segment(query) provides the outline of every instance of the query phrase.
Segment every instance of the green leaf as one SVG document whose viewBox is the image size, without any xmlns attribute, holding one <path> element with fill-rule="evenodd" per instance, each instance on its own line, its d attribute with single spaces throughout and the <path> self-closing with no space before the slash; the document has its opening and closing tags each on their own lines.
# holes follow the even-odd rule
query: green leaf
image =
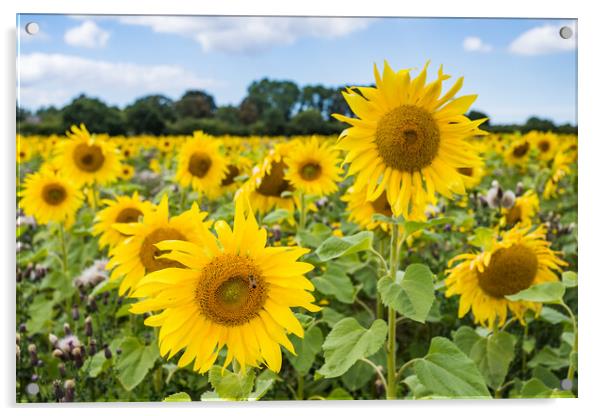
<svg viewBox="0 0 602 416">
<path fill-rule="evenodd" d="M 372 380 L 375 370 L 367 363 L 363 361 L 357 361 L 341 378 L 344 385 L 350 390 L 354 391 L 360 389 Z"/>
<path fill-rule="evenodd" d="M 319 373 L 328 378 L 337 377 L 343 374 L 357 361 L 375 354 L 382 346 L 385 340 L 387 332 L 387 324 L 382 320 L 376 320 L 369 329 L 364 328 L 353 318 L 349 317 L 339 321 L 328 335 L 323 345 L 325 361 L 324 365 L 320 368 Z"/>
<path fill-rule="evenodd" d="M 552 324 L 567 323 L 571 323 L 570 318 L 565 315 L 557 310 L 547 306 L 544 306 L 540 313 L 540 318 Z"/>
<path fill-rule="evenodd" d="M 334 309 L 329 307 L 324 307 L 321 312 L 323 320 L 332 328 L 340 321 L 345 318 L 345 316 Z"/>
<path fill-rule="evenodd" d="M 53 320 L 53 308 L 55 303 L 54 299 L 48 299 L 45 293 L 40 293 L 34 298 L 33 302 L 29 305 L 28 310 L 30 317 L 26 324 L 28 331 L 33 334 L 39 332 Z"/>
<path fill-rule="evenodd" d="M 569 398 L 574 397 L 571 391 L 564 391 L 556 389 L 551 389 L 544 383 L 540 380 L 536 378 L 532 378 L 523 385 L 521 392 L 521 397 L 526 398 Z"/>
<path fill-rule="evenodd" d="M 91 357 L 89 356 L 82 367 L 87 372 L 90 377 L 95 378 L 107 369 L 112 363 L 113 359 L 107 360 L 105 356 L 104 351 L 100 351 Z"/>
<path fill-rule="evenodd" d="M 421 383 L 436 395 L 454 398 L 489 398 L 490 394 L 483 378 L 474 362 L 470 359 L 455 345 L 448 338 L 436 337 L 431 340 L 431 344 L 427 354 L 423 359 L 418 359 L 414 365 L 414 369 Z"/>
<path fill-rule="evenodd" d="M 565 292 L 565 287 L 563 283 L 559 282 L 544 282 L 546 283 L 537 284 L 515 294 L 506 296 L 507 299 L 513 301 L 523 301 L 542 302 L 557 303 L 561 302 Z"/>
<path fill-rule="evenodd" d="M 569 271 L 562 273 L 562 283 L 568 288 L 576 287 L 578 283 L 578 278 L 577 273 L 576 273 L 572 271 Z"/>
<path fill-rule="evenodd" d="M 297 234 L 297 239 L 301 246 L 306 247 L 312 248 L 316 248 L 322 244 L 326 239 L 330 237 L 332 233 L 332 229 L 326 225 L 321 223 L 314 223 L 309 230 L 299 230 Z"/>
<path fill-rule="evenodd" d="M 277 379 L 277 375 L 270 370 L 266 369 L 257 377 L 255 384 L 255 388 L 253 392 L 249 395 L 248 400 L 251 401 L 255 401 L 261 399 L 269 390 Z"/>
<path fill-rule="evenodd" d="M 492 228 L 479 227 L 475 229 L 473 236 L 469 237 L 468 241 L 471 245 L 488 250 L 494 240 L 494 236 L 495 232 Z"/>
<path fill-rule="evenodd" d="M 330 393 L 326 398 L 328 400 L 353 400 L 353 398 L 349 392 L 340 387 L 336 387 L 338 388 L 333 389 Z"/>
<path fill-rule="evenodd" d="M 461 326 L 458 330 L 454 332 L 453 337 L 453 341 L 458 347 L 465 355 L 470 356 L 473 346 L 483 338 L 472 328 L 467 326 Z"/>
<path fill-rule="evenodd" d="M 403 222 L 404 238 L 406 238 L 418 231 L 435 226 L 445 224 L 452 222 L 451 218 L 442 217 L 442 218 L 431 219 L 431 220 L 425 222 L 409 221 Z"/>
<path fill-rule="evenodd" d="M 220 399 L 229 400 L 246 400 L 248 399 L 254 384 L 255 374 L 253 370 L 249 370 L 244 374 L 232 372 L 219 366 L 215 365 L 210 369 L 209 376 L 209 381 L 219 396 Z"/>
<path fill-rule="evenodd" d="M 147 346 L 143 344 L 135 337 L 128 337 L 123 340 L 120 346 L 122 353 L 118 356 L 115 367 L 117 371 L 117 377 L 125 389 L 130 391 L 136 387 L 139 383 L 143 381 L 149 370 L 153 368 L 155 362 L 159 356 L 159 352 L 155 342 Z"/>
<path fill-rule="evenodd" d="M 327 239 L 317 248 L 316 253 L 321 261 L 323 262 L 346 255 L 371 249 L 373 237 L 373 233 L 369 231 L 362 231 L 354 235 L 343 237 L 338 237 L 332 236 Z"/>
<path fill-rule="evenodd" d="M 499 388 L 503 383 L 508 372 L 509 367 L 514 357 L 515 337 L 507 332 L 498 332 L 480 340 L 472 346 L 470 357 L 477 365 L 481 373 L 484 377 L 488 385 L 494 389 Z"/>
<path fill-rule="evenodd" d="M 428 267 L 422 264 L 413 264 L 407 267 L 405 272 L 398 272 L 397 277 L 394 282 L 389 276 L 382 277 L 378 283 L 378 290 L 385 305 L 391 307 L 404 316 L 418 322 L 424 323 L 435 299 L 433 279 L 433 275 Z"/>
<path fill-rule="evenodd" d="M 318 291 L 326 295 L 331 295 L 341 302 L 349 304 L 354 302 L 354 287 L 351 280 L 347 275 L 345 269 L 335 263 L 329 263 L 324 275 L 313 278 L 312 281 Z"/>
<path fill-rule="evenodd" d="M 190 396 L 185 392 L 179 392 L 172 394 L 164 398 L 163 402 L 190 402 L 192 401 Z"/>
<path fill-rule="evenodd" d="M 283 209 L 277 209 L 264 216 L 262 222 L 265 224 L 270 225 L 281 222 L 281 221 L 291 217 L 291 212 L 287 210 Z"/>
<path fill-rule="evenodd" d="M 304 375 L 308 373 L 314 362 L 316 356 L 321 350 L 324 339 L 322 332 L 318 326 L 313 326 L 311 329 L 305 332 L 304 338 L 292 337 L 291 340 L 297 354 L 296 357 L 289 353 L 288 354 L 290 363 L 300 375 Z"/>
<path fill-rule="evenodd" d="M 541 350 L 537 352 L 535 356 L 528 362 L 528 366 L 531 368 L 541 365 L 553 370 L 557 370 L 563 368 L 568 367 L 569 363 L 568 357 L 562 357 L 559 352 L 559 351 L 548 346 L 544 346 Z"/>
<path fill-rule="evenodd" d="M 403 381 L 409 388 L 412 393 L 414 399 L 418 399 L 432 395 L 432 393 L 421 383 L 416 375 L 411 375 L 404 379 Z"/>
</svg>

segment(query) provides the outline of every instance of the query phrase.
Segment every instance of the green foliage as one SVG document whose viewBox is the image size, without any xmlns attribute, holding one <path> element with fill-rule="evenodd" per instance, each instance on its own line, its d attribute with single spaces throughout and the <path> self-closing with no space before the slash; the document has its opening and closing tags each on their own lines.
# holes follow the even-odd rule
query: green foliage
<svg viewBox="0 0 602 416">
<path fill-rule="evenodd" d="M 424 358 L 417 359 L 413 366 L 420 383 L 436 395 L 454 398 L 489 398 L 490 394 L 486 386 L 484 379 L 475 363 L 462 352 L 459 348 L 446 338 L 434 337 L 427 354 Z"/>
<path fill-rule="evenodd" d="M 115 364 L 118 379 L 126 390 L 130 391 L 136 387 L 144 379 L 146 375 L 154 366 L 156 361 L 159 357 L 159 352 L 156 344 L 146 345 L 142 344 L 136 337 L 127 337 L 119 344 L 122 352 L 118 357 Z"/>
<path fill-rule="evenodd" d="M 369 250 L 372 248 L 373 233 L 369 231 L 362 231 L 354 235 L 342 237 L 336 237 L 334 236 L 327 239 L 317 248 L 316 253 L 321 261 L 324 262 L 340 257 L 362 251 Z"/>
<path fill-rule="evenodd" d="M 235 373 L 216 365 L 211 368 L 209 372 L 209 381 L 220 399 L 229 400 L 247 400 L 253 388 L 255 379 L 255 372 L 249 368 L 247 371 Z"/>
<path fill-rule="evenodd" d="M 433 276 L 428 266 L 421 264 L 412 264 L 404 271 L 399 271 L 395 280 L 388 276 L 382 277 L 378 282 L 378 290 L 381 296 L 382 301 L 386 306 L 390 306 L 403 316 L 419 322 L 424 323 L 435 299 L 434 291 Z"/>
<path fill-rule="evenodd" d="M 549 302 L 556 303 L 561 302 L 565 292 L 565 285 L 560 282 L 544 282 L 530 287 L 513 295 L 506 296 L 506 298 L 513 301 Z"/>
<path fill-rule="evenodd" d="M 386 323 L 381 320 L 375 320 L 369 330 L 363 327 L 353 318 L 349 317 L 341 320 L 336 324 L 328 335 L 323 345 L 325 361 L 324 365 L 320 368 L 319 373 L 326 377 L 337 377 L 345 373 L 354 363 L 363 358 L 369 357 L 377 352 L 382 346 L 385 340 L 387 329 Z"/>
<path fill-rule="evenodd" d="M 164 402 L 188 402 L 192 401 L 191 398 L 188 393 L 184 392 L 179 392 L 170 395 L 166 397 L 163 401 Z"/>
</svg>

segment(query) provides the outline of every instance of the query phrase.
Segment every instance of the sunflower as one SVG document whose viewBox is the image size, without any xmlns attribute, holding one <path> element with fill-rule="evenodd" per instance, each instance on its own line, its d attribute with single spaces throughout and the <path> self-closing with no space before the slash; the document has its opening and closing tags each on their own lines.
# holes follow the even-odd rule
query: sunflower
<svg viewBox="0 0 602 416">
<path fill-rule="evenodd" d="M 509 146 L 506 151 L 505 158 L 506 163 L 511 166 L 518 166 L 525 167 L 529 158 L 529 154 L 531 147 L 530 142 L 523 137 L 515 135 Z"/>
<path fill-rule="evenodd" d="M 567 151 L 563 149 L 555 155 L 552 164 L 551 173 L 545 184 L 543 195 L 544 199 L 549 199 L 557 196 L 558 193 L 564 192 L 564 189 L 558 187 L 560 181 L 572 171 L 571 166 L 576 160 L 576 151 Z"/>
<path fill-rule="evenodd" d="M 531 144 L 532 148 L 536 149 L 537 156 L 540 160 L 544 161 L 548 161 L 554 158 L 558 148 L 558 140 L 556 135 L 550 132 L 544 133 L 532 131 L 526 134 L 525 137 Z"/>
<path fill-rule="evenodd" d="M 111 182 L 117 179 L 121 170 L 121 156 L 116 147 L 110 140 L 101 139 L 101 137 L 91 136 L 83 123 L 80 127 L 72 126 L 70 131 L 67 132 L 69 139 L 63 141 L 58 148 L 57 162 L 66 176 L 73 179 L 78 185 L 97 183 L 103 185 Z"/>
<path fill-rule="evenodd" d="M 461 167 L 457 168 L 458 173 L 460 173 L 464 181 L 465 186 L 467 189 L 471 189 L 477 187 L 481 182 L 485 174 L 485 170 L 482 165 L 479 165 L 471 167 Z"/>
<path fill-rule="evenodd" d="M 434 201 L 436 191 L 449 198 L 465 192 L 463 177 L 455 170 L 460 167 L 473 167 L 481 163 L 476 151 L 466 139 L 474 135 L 486 134 L 477 127 L 487 119 L 471 121 L 464 115 L 477 96 L 471 95 L 454 98 L 464 82 L 461 77 L 448 92 L 441 96 L 442 82 L 449 78 L 440 67 L 436 81 L 426 84 L 427 69 L 428 63 L 416 78 L 410 80 L 410 70 L 393 71 L 385 60 L 382 78 L 375 65 L 374 72 L 377 87 L 355 87 L 343 92 L 344 98 L 359 120 L 334 113 L 335 118 L 352 126 L 341 133 L 338 146 L 348 153 L 343 163 L 349 163 L 348 176 L 357 174 L 355 185 L 358 189 L 366 189 L 367 200 L 374 201 L 385 191 L 394 216 L 402 215 L 408 219 L 413 213 L 423 213 L 428 202 Z"/>
<path fill-rule="evenodd" d="M 27 175 L 24 181 L 24 188 L 20 193 L 21 198 L 19 205 L 23 208 L 25 215 L 34 217 L 39 224 L 45 224 L 52 222 L 63 223 L 68 228 L 72 225 L 76 213 L 83 201 L 81 193 L 73 182 L 63 176 L 57 174 L 50 171 L 45 171 Z"/>
<path fill-rule="evenodd" d="M 135 169 L 132 165 L 126 164 L 122 164 L 121 169 L 119 176 L 120 178 L 124 180 L 128 180 L 132 178 L 133 177 L 135 173 Z"/>
<path fill-rule="evenodd" d="M 516 227 L 502 234 L 501 242 L 496 238 L 479 254 L 468 253 L 459 255 L 450 260 L 448 267 L 454 267 L 446 271 L 447 276 L 445 283 L 447 287 L 446 296 L 460 295 L 460 302 L 458 316 L 463 317 L 471 308 L 476 323 L 493 328 L 496 324 L 501 327 L 506 321 L 508 309 L 524 324 L 524 315 L 527 310 L 533 310 L 537 315 L 542 307 L 540 303 L 524 301 L 510 301 L 504 296 L 512 295 L 539 283 L 559 280 L 556 274 L 566 263 L 558 258 L 558 253 L 550 249 L 550 243 L 545 240 L 546 229 L 541 226 L 530 233 L 527 227 L 522 228 Z"/>
<path fill-rule="evenodd" d="M 236 179 L 244 175 L 248 175 L 252 168 L 252 162 L 249 158 L 239 155 L 232 154 L 227 156 L 228 163 L 226 176 L 221 181 L 219 187 L 211 189 L 208 193 L 209 199 L 217 199 L 218 197 L 227 193 L 233 193 L 237 191 L 241 185 L 240 179 Z"/>
<path fill-rule="evenodd" d="M 159 328 L 159 342 L 161 354 L 170 358 L 185 349 L 177 364 L 182 368 L 194 361 L 194 370 L 203 373 L 211 368 L 223 347 L 227 348 L 224 369 L 234 360 L 244 369 L 248 365 L 257 367 L 264 362 L 271 371 L 278 372 L 282 366 L 281 345 L 294 354 L 294 348 L 288 338 L 288 332 L 303 338 L 304 330 L 290 308 L 299 306 L 313 312 L 319 310 L 312 295 L 313 284 L 303 275 L 314 268 L 311 264 L 297 261 L 310 250 L 298 247 L 266 247 L 267 231 L 258 225 L 247 201 L 240 199 L 236 202 L 233 230 L 222 220 L 215 224 L 216 237 L 208 230 L 202 230 L 200 242 L 187 242 L 167 241 L 157 244 L 159 250 L 172 250 L 160 259 L 183 265 L 187 268 L 169 268 L 149 274 L 142 279 L 134 293 L 134 297 L 145 298 L 130 308 L 131 313 L 161 312 L 146 319 L 145 324 Z"/>
<path fill-rule="evenodd" d="M 98 242 L 100 250 L 107 246 L 112 249 L 128 237 L 113 228 L 113 224 L 130 223 L 134 223 L 138 222 L 140 217 L 143 217 L 154 209 L 153 204 L 147 201 L 143 201 L 140 197 L 136 191 L 132 196 L 117 196 L 115 200 L 110 200 L 106 199 L 101 201 L 106 207 L 97 213 L 92 231 L 92 235 L 101 235 Z"/>
<path fill-rule="evenodd" d="M 235 199 L 242 198 L 247 198 L 254 209 L 263 214 L 270 212 L 273 208 L 279 208 L 294 211 L 296 204 L 298 206 L 297 197 L 293 195 L 295 188 L 285 177 L 287 166 L 284 160 L 288 155 L 293 144 L 286 143 L 276 145 L 265 158 L 260 166 L 255 167 L 251 176 L 248 180 L 235 195 Z"/>
<path fill-rule="evenodd" d="M 390 224 L 385 222 L 376 221 L 372 218 L 374 214 L 381 214 L 389 217 L 393 214 L 385 191 L 375 201 L 366 201 L 366 190 L 358 190 L 352 185 L 347 191 L 347 193 L 340 198 L 347 203 L 347 210 L 349 213 L 349 220 L 357 224 L 364 229 L 371 230 L 380 227 L 383 231 L 388 232 L 390 228 Z"/>
<path fill-rule="evenodd" d="M 530 226 L 533 218 L 539 210 L 539 199 L 536 193 L 531 190 L 528 190 L 522 195 L 516 198 L 514 206 L 508 209 L 504 208 L 502 210 L 501 226 L 507 225 L 511 227 L 517 225 L 526 226 Z"/>
<path fill-rule="evenodd" d="M 25 163 L 31 159 L 33 155 L 33 149 L 29 141 L 25 139 L 21 136 L 17 134 L 17 149 L 16 158 L 17 164 L 21 164 Z"/>
<path fill-rule="evenodd" d="M 285 159 L 285 163 L 288 167 L 285 177 L 294 187 L 306 194 L 318 196 L 325 196 L 337 191 L 338 187 L 337 182 L 341 180 L 340 175 L 343 171 L 338 166 L 339 162 L 337 150 L 324 141 L 321 144 L 314 135 L 311 139 L 298 143 L 295 147 Z"/>
<path fill-rule="evenodd" d="M 123 277 L 119 290 L 120 296 L 132 290 L 145 274 L 166 268 L 183 267 L 178 261 L 155 257 L 164 253 L 156 248 L 155 244 L 164 240 L 179 240 L 200 243 L 200 234 L 207 225 L 204 220 L 207 216 L 207 212 L 201 212 L 196 203 L 187 211 L 177 216 L 169 218 L 168 207 L 168 198 L 165 194 L 156 210 L 145 213 L 142 222 L 117 223 L 112 225 L 114 229 L 127 237 L 112 250 L 110 259 L 106 269 L 112 269 L 111 279 L 116 280 Z"/>
<path fill-rule="evenodd" d="M 176 175 L 176 179 L 182 186 L 186 187 L 190 186 L 198 192 L 211 193 L 220 186 L 222 180 L 227 176 L 228 170 L 226 159 L 221 153 L 220 148 L 220 141 L 209 136 L 199 131 L 195 131 L 192 139 L 185 142 L 179 153 L 178 165 Z"/>
</svg>

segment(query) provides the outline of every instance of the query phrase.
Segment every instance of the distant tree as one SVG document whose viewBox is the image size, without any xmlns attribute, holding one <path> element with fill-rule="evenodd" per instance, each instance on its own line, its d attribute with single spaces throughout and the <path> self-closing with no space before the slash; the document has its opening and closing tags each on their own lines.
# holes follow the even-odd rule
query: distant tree
<svg viewBox="0 0 602 416">
<path fill-rule="evenodd" d="M 17 123 L 25 122 L 32 115 L 31 111 L 27 110 L 18 106 L 16 108 L 16 119 Z"/>
<path fill-rule="evenodd" d="M 240 111 L 238 107 L 234 106 L 223 106 L 218 108 L 215 114 L 215 118 L 221 121 L 229 124 L 235 126 L 241 124 L 240 119 Z"/>
<path fill-rule="evenodd" d="M 289 124 L 289 132 L 292 134 L 304 135 L 315 134 L 328 134 L 329 130 L 329 126 L 322 116 L 321 112 L 317 109 L 310 108 L 310 109 L 297 113 L 291 120 Z"/>
<path fill-rule="evenodd" d="M 188 90 L 174 105 L 175 111 L 178 118 L 205 118 L 212 117 L 217 108 L 213 96 L 201 90 Z"/>
<path fill-rule="evenodd" d="M 168 123 L 175 121 L 176 117 L 172 100 L 162 95 L 150 95 L 138 99 L 132 104 L 125 109 L 127 130 L 135 134 L 166 134 Z"/>
<path fill-rule="evenodd" d="M 347 116 L 351 116 L 351 111 L 341 92 L 346 88 L 344 87 L 338 87 L 330 90 L 330 96 L 326 99 L 325 112 L 329 117 L 333 114 L 341 114 Z"/>
<path fill-rule="evenodd" d="M 260 116 L 258 104 L 254 100 L 251 96 L 244 98 L 239 107 L 239 118 L 242 123 L 247 125 L 252 124 L 258 121 Z"/>
<path fill-rule="evenodd" d="M 476 120 L 486 118 L 488 119 L 485 122 L 480 125 L 483 127 L 489 127 L 490 125 L 490 121 L 491 121 L 488 115 L 484 113 L 477 110 L 471 110 L 466 116 L 471 120 Z"/>
<path fill-rule="evenodd" d="M 539 131 L 556 131 L 556 125 L 550 120 L 546 119 L 542 119 L 533 116 L 528 119 L 522 129 L 524 133 L 534 130 Z"/>
<path fill-rule="evenodd" d="M 270 80 L 265 78 L 259 81 L 254 81 L 248 88 L 248 96 L 257 107 L 260 116 L 262 116 L 272 109 L 270 117 L 277 113 L 272 110 L 277 110 L 284 117 L 285 121 L 289 120 L 293 112 L 294 108 L 298 103 L 300 92 L 299 88 L 293 81 L 284 81 Z"/>
<path fill-rule="evenodd" d="M 262 119 L 263 125 L 263 129 L 261 130 L 261 134 L 270 135 L 280 135 L 285 134 L 287 121 L 282 111 L 278 108 L 268 108 L 263 115 Z"/>
<path fill-rule="evenodd" d="M 69 104 L 60 111 L 52 107 L 38 111 L 36 115 L 44 120 L 56 115 L 60 114 L 62 121 L 62 132 L 66 131 L 73 125 L 77 125 L 84 123 L 91 132 L 102 133 L 106 133 L 112 135 L 117 135 L 125 133 L 122 114 L 120 110 L 116 107 L 111 107 L 107 105 L 102 101 L 96 98 L 91 98 L 82 94 L 76 98 Z"/>
</svg>

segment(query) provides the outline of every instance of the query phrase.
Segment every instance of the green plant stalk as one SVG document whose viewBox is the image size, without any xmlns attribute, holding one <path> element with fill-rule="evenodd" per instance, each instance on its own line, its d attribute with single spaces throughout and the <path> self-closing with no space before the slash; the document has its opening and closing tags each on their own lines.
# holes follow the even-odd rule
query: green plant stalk
<svg viewBox="0 0 602 416">
<path fill-rule="evenodd" d="M 297 386 L 296 399 L 299 400 L 304 400 L 304 376 L 298 373 L 297 378 Z"/>
<path fill-rule="evenodd" d="M 64 228 L 63 222 L 59 224 L 59 237 L 61 248 L 62 265 L 63 277 L 65 280 L 69 280 L 68 275 L 68 264 L 67 247 Z M 68 296 L 66 299 L 67 305 L 66 311 L 67 319 L 70 325 L 74 324 L 71 313 L 72 309 L 72 296 Z"/>
<path fill-rule="evenodd" d="M 304 230 L 306 226 L 306 203 L 304 193 L 300 192 L 300 197 L 299 218 L 299 223 L 298 230 Z"/>
<path fill-rule="evenodd" d="M 574 338 L 571 353 L 569 357 L 569 366 L 567 374 L 567 378 L 572 382 L 574 378 L 576 370 L 573 358 L 572 357 L 573 354 L 577 353 L 578 349 L 578 330 L 577 321 L 571 309 L 563 301 L 559 303 L 568 313 L 570 317 L 573 327 Z"/>
<path fill-rule="evenodd" d="M 387 350 L 387 386 L 386 390 L 387 394 L 387 400 L 392 400 L 396 399 L 396 362 L 395 349 L 396 327 L 396 312 L 392 307 L 388 307 L 388 327 Z M 395 280 L 397 276 L 399 248 L 398 250 L 399 238 L 399 227 L 395 224 L 392 228 L 391 239 L 390 262 L 390 267 L 389 267 L 391 279 Z"/>
</svg>

